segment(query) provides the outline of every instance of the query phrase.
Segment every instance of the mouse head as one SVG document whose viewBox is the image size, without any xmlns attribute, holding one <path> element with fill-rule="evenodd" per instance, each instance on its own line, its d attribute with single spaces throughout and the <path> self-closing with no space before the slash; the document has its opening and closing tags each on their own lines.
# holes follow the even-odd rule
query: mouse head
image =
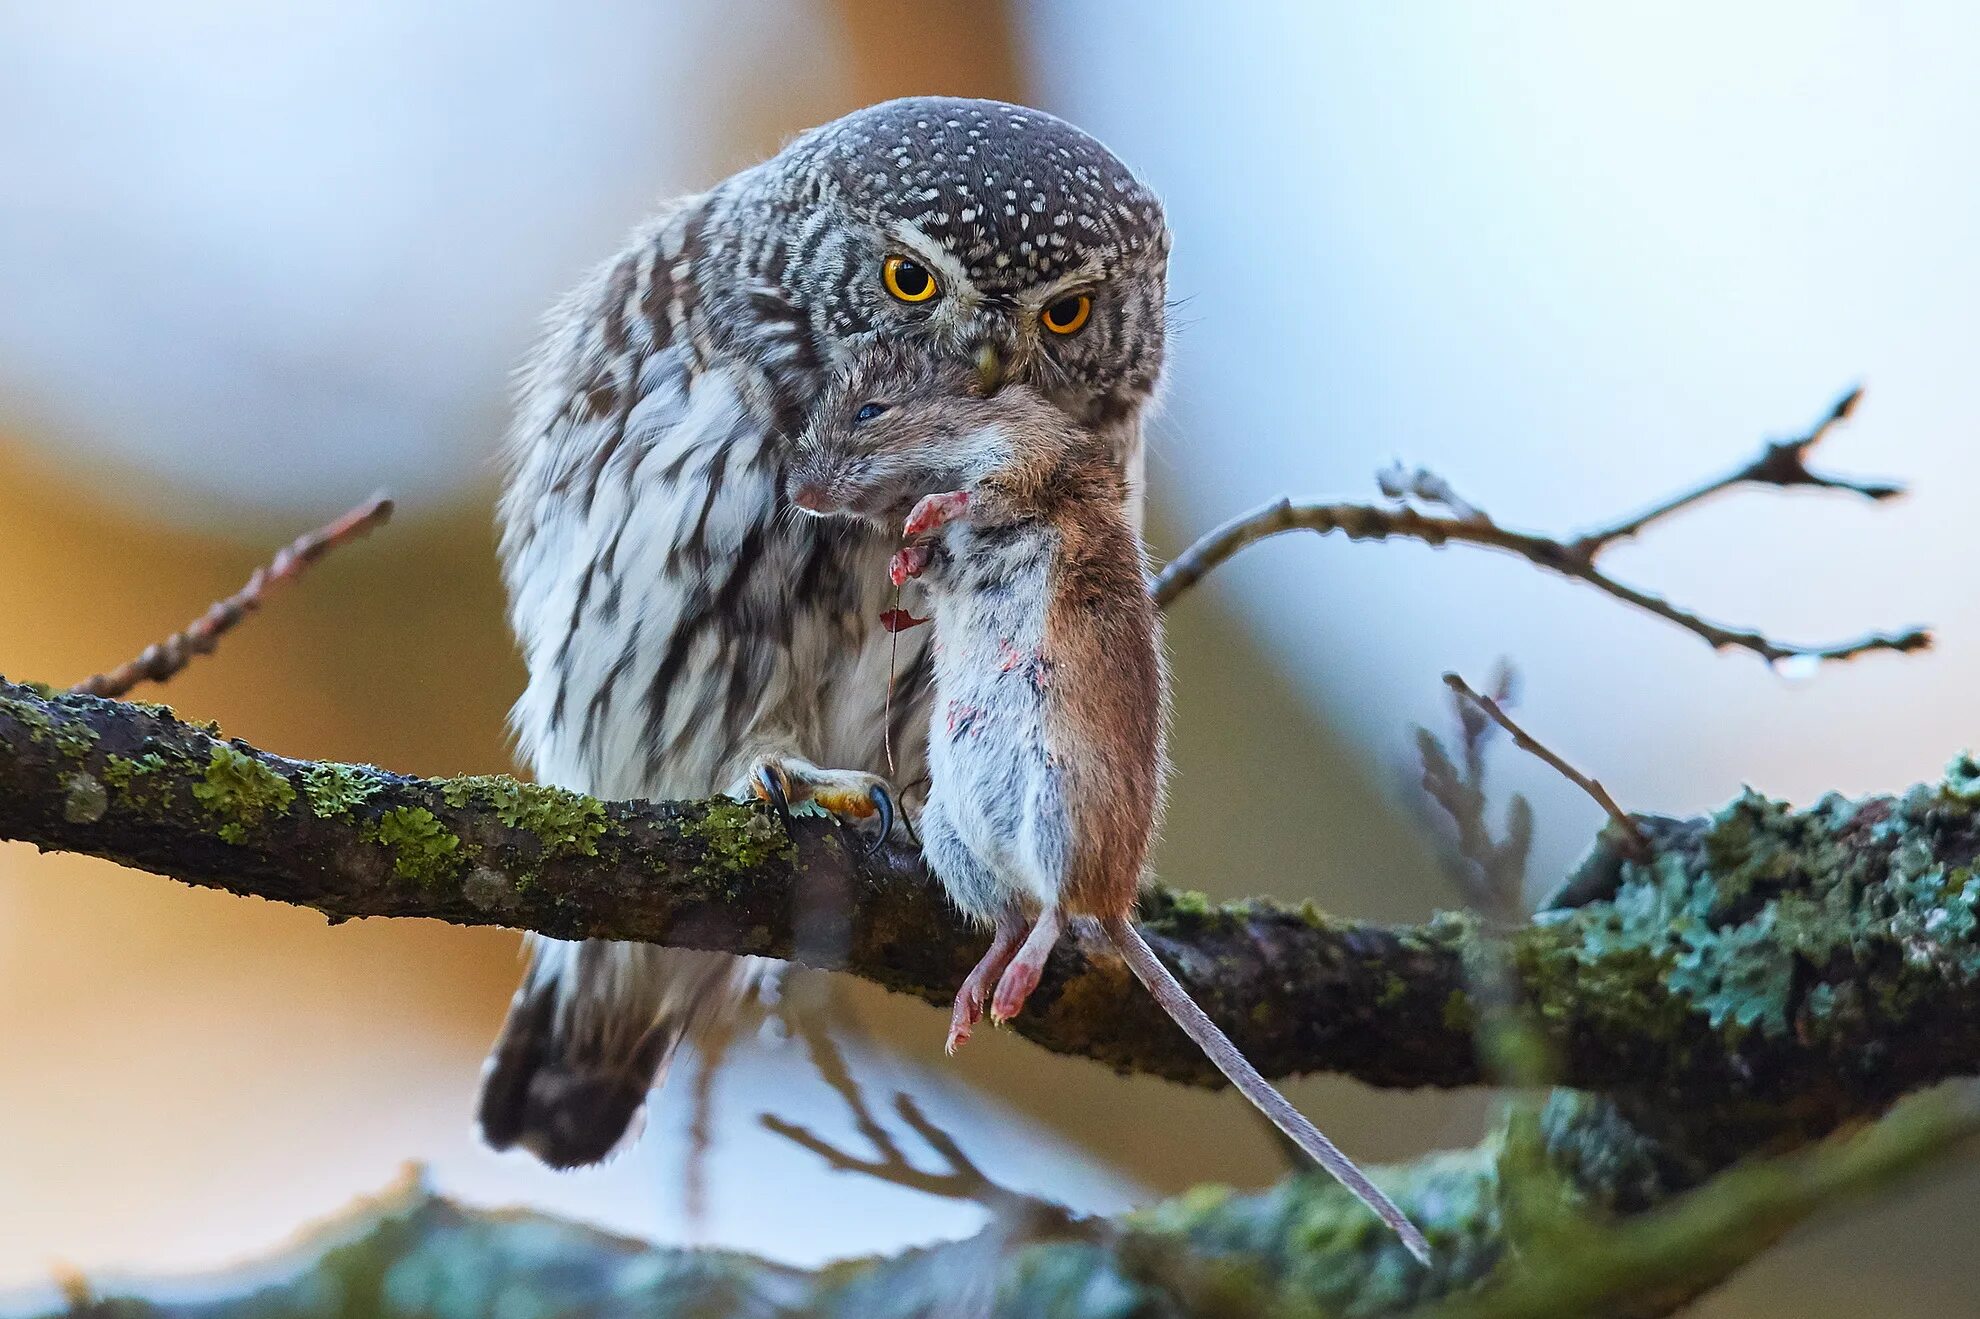
<svg viewBox="0 0 1980 1319">
<path fill-rule="evenodd" d="M 853 516 L 893 530 L 925 495 L 970 489 L 1008 465 L 1023 433 L 1063 429 L 1064 417 L 1024 385 L 989 386 L 990 372 L 936 358 L 913 347 L 879 343 L 862 352 L 823 391 L 797 441 L 785 475 L 785 495 L 796 508 L 816 516 Z"/>
</svg>

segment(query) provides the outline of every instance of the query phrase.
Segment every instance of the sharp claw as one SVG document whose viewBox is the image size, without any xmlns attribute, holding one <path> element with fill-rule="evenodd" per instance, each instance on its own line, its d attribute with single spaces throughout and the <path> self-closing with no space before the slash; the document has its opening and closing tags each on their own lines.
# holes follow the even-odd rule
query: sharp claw
<svg viewBox="0 0 1980 1319">
<path fill-rule="evenodd" d="M 886 787 L 877 784 L 870 789 L 870 797 L 879 815 L 879 828 L 873 840 L 865 849 L 864 856 L 869 859 L 878 853 L 890 838 L 895 818 L 895 809 L 892 794 Z"/>
<path fill-rule="evenodd" d="M 788 830 L 792 823 L 787 796 L 778 771 L 772 766 L 766 764 L 757 766 L 755 772 L 758 788 Z"/>
</svg>

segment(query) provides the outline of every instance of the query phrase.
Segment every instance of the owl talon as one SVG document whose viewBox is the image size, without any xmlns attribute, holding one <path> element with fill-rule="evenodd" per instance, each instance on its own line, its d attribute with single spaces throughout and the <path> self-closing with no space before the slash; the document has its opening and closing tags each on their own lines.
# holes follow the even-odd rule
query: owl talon
<svg viewBox="0 0 1980 1319">
<path fill-rule="evenodd" d="M 892 833 L 896 817 L 896 810 L 892 793 L 885 785 L 875 783 L 868 792 L 879 818 L 879 827 L 863 851 L 863 859 L 870 859 L 877 855 L 886 844 Z"/>
<path fill-rule="evenodd" d="M 752 790 L 755 795 L 769 804 L 788 830 L 791 823 L 791 815 L 789 807 L 789 794 L 785 786 L 783 773 L 773 765 L 766 763 L 756 767 L 752 775 Z"/>
<path fill-rule="evenodd" d="M 729 794 L 737 800 L 757 799 L 769 804 L 789 829 L 793 810 L 808 803 L 833 816 L 856 841 L 847 843 L 862 859 L 875 855 L 891 836 L 897 822 L 904 819 L 892 788 L 878 776 L 858 770 L 823 769 L 796 757 L 767 758 L 753 765 Z M 879 825 L 871 838 L 871 821 Z"/>
</svg>

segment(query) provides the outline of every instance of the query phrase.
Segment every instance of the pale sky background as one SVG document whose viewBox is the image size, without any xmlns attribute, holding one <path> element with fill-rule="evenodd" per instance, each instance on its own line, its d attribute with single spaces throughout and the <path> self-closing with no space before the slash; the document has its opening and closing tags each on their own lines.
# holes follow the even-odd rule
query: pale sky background
<svg viewBox="0 0 1980 1319">
<path fill-rule="evenodd" d="M 1394 458 L 1430 465 L 1500 520 L 1567 532 L 1743 461 L 1762 438 L 1800 431 L 1858 381 L 1868 395 L 1820 461 L 1914 483 L 1912 498 L 1879 507 L 1811 493 L 1739 493 L 1614 554 L 1617 573 L 1716 617 L 1815 641 L 1923 621 L 1940 627 L 1940 650 L 1915 660 L 1876 657 L 1796 682 L 1524 565 L 1474 553 L 1291 538 L 1252 553 L 1212 583 L 1325 718 L 1344 728 L 1384 782 L 1406 775 L 1409 724 L 1441 719 L 1443 669 L 1482 677 L 1502 654 L 1525 673 L 1524 719 L 1639 811 L 1709 810 L 1747 783 L 1788 797 L 1902 788 L 1973 741 L 1980 598 L 1968 585 L 1970 493 L 1980 481 L 1980 256 L 1979 11 L 1960 3 L 1177 5 L 1041 0 L 1019 6 L 1033 99 L 1096 132 L 1166 196 L 1177 237 L 1171 401 L 1153 436 L 1152 485 L 1166 525 L 1188 533 L 1274 496 L 1373 496 L 1373 472 Z M 0 426 L 37 436 L 47 459 L 109 472 L 106 489 L 168 523 L 291 525 L 388 484 L 417 512 L 486 490 L 512 368 L 543 309 L 654 202 L 776 147 L 780 130 L 755 127 L 756 88 L 827 104 L 842 85 L 835 28 L 804 0 L 646 0 L 143 4 L 0 5 Z M 456 1112 L 413 1097 L 398 1120 L 449 1190 L 546 1204 L 660 1235 L 679 1230 L 646 1152 L 581 1186 L 476 1151 Z M 0 1287 L 35 1277 L 56 1248 L 145 1270 L 215 1261 L 294 1224 L 279 1208 L 244 1206 L 159 1231 L 141 1203 L 131 1231 L 76 1220 L 0 1247 Z M 1593 808 L 1535 768 L 1502 757 L 1501 774 L 1540 805 L 1542 879 L 1569 863 L 1598 821 Z M 819 1254 L 886 1247 L 951 1225 L 922 1203 L 846 1214 L 804 1240 Z M 1120 1203 L 1126 1182 L 1041 1146 L 1017 1168 L 1054 1166 L 1090 1208 Z M 790 1241 L 795 1219 L 749 1211 L 721 1219 L 714 1236 L 755 1248 Z M 803 1197 L 860 1193 L 856 1183 L 790 1164 L 760 1139 L 731 1173 L 771 1156 Z M 382 1180 L 371 1167 L 338 1166 L 292 1196 L 326 1208 Z M 743 1068 L 738 1090 L 782 1084 Z"/>
</svg>

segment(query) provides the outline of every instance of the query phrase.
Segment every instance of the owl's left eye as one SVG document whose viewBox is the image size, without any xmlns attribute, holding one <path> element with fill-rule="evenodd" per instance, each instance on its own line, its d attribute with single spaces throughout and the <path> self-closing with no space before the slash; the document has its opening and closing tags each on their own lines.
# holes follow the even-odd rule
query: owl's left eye
<svg viewBox="0 0 1980 1319">
<path fill-rule="evenodd" d="M 882 268 L 883 282 L 888 292 L 898 300 L 909 303 L 918 303 L 930 300 L 938 293 L 939 287 L 932 274 L 920 264 L 904 256 L 894 255 L 886 258 Z"/>
<path fill-rule="evenodd" d="M 1092 298 L 1085 294 L 1079 294 L 1058 300 L 1044 308 L 1040 318 L 1046 329 L 1058 335 L 1070 335 L 1076 332 L 1085 324 L 1091 313 Z"/>
</svg>

